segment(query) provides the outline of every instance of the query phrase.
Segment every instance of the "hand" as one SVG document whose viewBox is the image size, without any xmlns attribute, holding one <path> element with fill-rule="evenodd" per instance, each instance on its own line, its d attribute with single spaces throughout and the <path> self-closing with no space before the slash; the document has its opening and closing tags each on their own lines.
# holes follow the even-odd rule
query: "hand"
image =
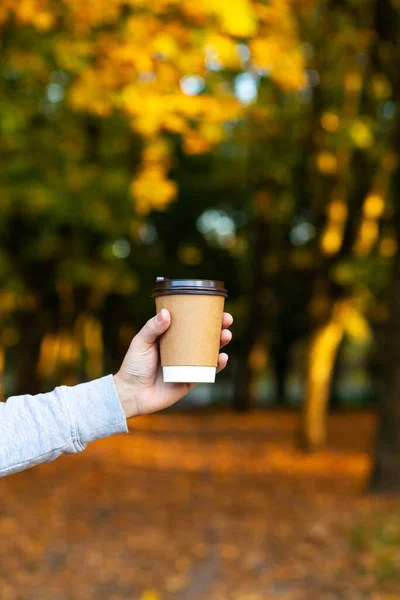
<svg viewBox="0 0 400 600">
<path fill-rule="evenodd" d="M 158 342 L 158 337 L 166 331 L 170 325 L 171 321 L 170 313 L 165 308 L 150 320 L 133 339 L 120 369 L 114 378 L 118 394 L 127 419 L 135 416 L 147 414 L 161 410 L 174 404 L 189 392 L 197 384 L 191 383 L 164 383 L 159 357 Z M 228 328 L 232 325 L 233 319 L 229 313 L 223 313 L 220 343 L 221 348 L 230 342 L 232 335 Z M 228 361 L 228 355 L 220 352 L 218 363 L 217 372 L 221 371 L 226 365 Z"/>
</svg>

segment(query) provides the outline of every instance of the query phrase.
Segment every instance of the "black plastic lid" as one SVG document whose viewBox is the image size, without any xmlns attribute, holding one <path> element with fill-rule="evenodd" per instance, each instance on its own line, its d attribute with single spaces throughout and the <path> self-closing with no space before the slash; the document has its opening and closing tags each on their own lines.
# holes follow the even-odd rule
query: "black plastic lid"
<svg viewBox="0 0 400 600">
<path fill-rule="evenodd" d="M 166 295 L 186 294 L 190 295 L 211 295 L 228 297 L 227 291 L 224 286 L 224 282 L 212 280 L 199 280 L 177 279 L 170 279 L 161 277 L 157 277 L 156 285 L 154 289 L 152 295 L 154 297 Z"/>
</svg>

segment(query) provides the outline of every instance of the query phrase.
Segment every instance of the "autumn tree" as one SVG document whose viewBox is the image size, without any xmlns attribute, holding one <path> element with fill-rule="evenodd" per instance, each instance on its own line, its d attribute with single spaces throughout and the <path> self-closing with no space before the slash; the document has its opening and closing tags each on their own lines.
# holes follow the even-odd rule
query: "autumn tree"
<svg viewBox="0 0 400 600">
<path fill-rule="evenodd" d="M 396 109 L 398 101 L 398 85 L 395 73 L 394 27 L 399 17 L 393 3 L 369 2 L 362 6 L 349 3 L 326 3 L 320 41 L 314 51 L 312 62 L 318 82 L 313 92 L 313 127 L 310 131 L 310 158 L 315 158 L 308 177 L 316 222 L 321 224 L 321 233 L 314 238 L 318 244 L 320 257 L 315 279 L 315 292 L 311 305 L 315 323 L 310 340 L 307 373 L 307 389 L 303 412 L 302 439 L 306 449 L 314 449 L 325 443 L 325 418 L 336 357 L 344 336 L 368 339 L 370 326 L 374 329 L 386 318 L 385 295 L 391 264 L 398 250 L 398 235 L 395 230 L 393 177 L 398 168 Z M 392 407 L 389 411 L 387 398 L 382 399 L 385 423 L 393 422 L 393 379 L 392 384 Z M 395 318 L 393 310 L 387 345 L 395 330 Z M 329 46 L 323 42 L 323 37 L 331 39 Z M 381 449 L 386 445 L 381 434 Z M 307 26 L 314 27 L 309 19 Z"/>
<path fill-rule="evenodd" d="M 154 233 L 150 219 L 168 209 L 177 196 L 177 161 L 180 155 L 202 155 L 229 135 L 226 124 L 235 122 L 243 113 L 243 106 L 236 97 L 230 74 L 252 68 L 265 72 L 284 90 L 297 89 L 303 82 L 303 60 L 290 3 L 280 0 L 268 3 L 247 0 L 200 2 L 159 0 L 148 7 L 140 0 L 82 3 L 74 1 L 9 0 L 0 6 L 2 76 L 0 86 L 1 119 L 2 185 L 1 227 L 4 233 L 1 262 L 3 335 L 0 348 L 17 357 L 16 380 L 36 379 L 73 381 L 82 374 L 94 376 L 102 371 L 105 359 L 102 336 L 113 338 L 112 329 L 102 331 L 101 318 L 116 312 L 134 322 L 135 318 L 126 306 L 139 281 L 148 287 L 166 247 Z M 136 310 L 147 312 L 144 303 L 139 297 L 135 303 Z M 126 340 L 133 331 L 128 327 L 122 337 Z M 188 250 L 177 249 L 191 262 Z M 251 51 L 251 67 L 244 56 Z M 20 338 L 24 331 L 23 353 Z M 114 347 L 119 341 L 108 339 Z"/>
<path fill-rule="evenodd" d="M 251 404 L 252 363 L 262 369 L 262 355 L 270 357 L 275 369 L 279 396 L 283 397 L 285 379 L 290 362 L 290 351 L 296 341 L 309 337 L 309 353 L 303 439 L 310 437 L 316 413 L 319 431 L 324 432 L 324 421 L 333 367 L 341 341 L 346 333 L 357 339 L 368 337 L 368 327 L 363 314 L 375 303 L 359 292 L 369 286 L 369 280 L 354 286 L 353 275 L 360 264 L 376 246 L 379 219 L 382 208 L 381 190 L 374 191 L 375 184 L 385 186 L 395 163 L 392 153 L 384 151 L 385 135 L 373 130 L 371 112 L 386 101 L 384 78 L 377 77 L 372 90 L 368 85 L 371 73 L 359 60 L 361 54 L 366 57 L 370 47 L 370 11 L 363 15 L 352 9 L 347 11 L 330 3 L 308 3 L 296 12 L 307 68 L 306 81 L 295 94 L 281 89 L 267 76 L 255 77 L 257 94 L 247 108 L 244 122 L 232 144 L 242 146 L 246 162 L 248 219 L 243 233 L 248 244 L 248 252 L 244 256 L 244 287 L 248 292 L 243 341 L 239 350 L 241 369 L 237 370 L 235 405 L 245 411 Z M 369 163 L 371 176 L 359 182 L 356 175 Z M 341 314 L 341 325 L 337 328 L 331 326 L 334 315 Z M 322 332 L 336 330 L 332 344 Z M 345 306 L 337 314 L 336 303 L 346 297 Z M 365 90 L 370 94 L 370 104 L 361 100 Z M 321 362 L 325 364 L 324 372 L 315 375 Z M 381 145 L 372 151 L 375 135 Z M 390 256 L 376 258 L 384 263 Z M 362 227 L 356 226 L 363 214 Z M 325 44 L 328 37 L 333 40 L 331 45 Z"/>
<path fill-rule="evenodd" d="M 374 321 L 385 278 L 376 276 L 376 268 L 385 274 L 396 250 L 388 201 L 390 177 L 397 164 L 397 158 L 390 145 L 393 113 L 386 111 L 391 91 L 387 76 L 377 67 L 373 59 L 374 53 L 375 2 L 362 7 L 349 3 L 341 4 L 329 3 L 308 14 L 309 18 L 303 22 L 302 37 L 309 42 L 310 113 L 303 142 L 304 152 L 297 173 L 301 173 L 302 181 L 295 182 L 308 208 L 315 234 L 310 244 L 314 257 L 310 263 L 313 293 L 309 303 L 310 329 L 305 398 L 301 434 L 304 446 L 312 450 L 325 442 L 325 421 L 335 361 L 342 341 L 346 335 L 360 341 L 368 339 L 369 331 L 367 320 Z M 324 21 L 317 27 L 322 13 Z"/>
<path fill-rule="evenodd" d="M 399 492 L 400 486 L 399 455 L 400 451 L 399 440 L 400 425 L 399 420 L 399 401 L 400 397 L 399 376 L 399 356 L 398 347 L 400 315 L 399 303 L 400 269 L 400 256 L 397 250 L 390 291 L 389 314 L 384 337 L 381 347 L 383 378 L 381 389 L 380 420 L 376 444 L 376 459 L 371 481 L 371 489 L 376 492 Z M 399 54 L 400 13 L 398 5 L 390 0 L 385 0 L 381 3 L 376 3 L 375 12 L 376 32 L 378 44 L 374 54 L 374 62 L 387 79 L 390 92 L 390 99 L 395 110 L 395 123 L 390 134 L 391 149 L 397 158 L 400 152 L 399 138 L 400 132 L 400 122 L 398 113 L 400 98 L 400 78 L 396 66 Z M 400 183 L 400 173 L 399 162 L 397 162 L 385 200 L 391 202 L 397 249 L 400 243 L 400 214 L 397 196 Z"/>
<path fill-rule="evenodd" d="M 385 317 L 384 296 L 390 266 L 397 248 L 393 225 L 390 195 L 390 181 L 397 164 L 397 152 L 392 143 L 395 104 L 389 75 L 376 60 L 376 31 L 379 25 L 375 11 L 377 3 L 370 1 L 367 7 L 346 3 L 322 3 L 304 5 L 297 15 L 307 66 L 307 83 L 294 95 L 278 89 L 268 76 L 256 77 L 257 94 L 247 108 L 243 129 L 239 126 L 232 144 L 242 148 L 235 156 L 245 156 L 237 171 L 246 173 L 248 218 L 243 234 L 249 248 L 243 257 L 243 289 L 249 291 L 243 324 L 243 342 L 238 350 L 240 368 L 236 369 L 235 406 L 244 411 L 252 405 L 252 365 L 263 370 L 267 354 L 275 366 L 278 392 L 282 395 L 291 346 L 300 339 L 308 339 L 306 386 L 301 432 L 302 444 L 311 451 L 323 444 L 326 436 L 325 423 L 335 363 L 343 340 L 349 338 L 357 343 L 366 343 L 371 337 L 370 327 L 377 327 Z"/>
</svg>

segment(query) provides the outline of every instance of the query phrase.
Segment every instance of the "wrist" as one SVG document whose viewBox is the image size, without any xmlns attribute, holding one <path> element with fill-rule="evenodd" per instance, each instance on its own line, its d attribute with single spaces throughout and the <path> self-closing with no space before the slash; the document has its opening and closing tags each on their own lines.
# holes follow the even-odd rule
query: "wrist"
<svg viewBox="0 0 400 600">
<path fill-rule="evenodd" d="M 137 413 L 136 407 L 134 389 L 133 385 L 125 380 L 123 376 L 119 372 L 113 376 L 115 385 L 120 402 L 126 418 L 127 419 L 138 416 L 138 411 Z"/>
</svg>

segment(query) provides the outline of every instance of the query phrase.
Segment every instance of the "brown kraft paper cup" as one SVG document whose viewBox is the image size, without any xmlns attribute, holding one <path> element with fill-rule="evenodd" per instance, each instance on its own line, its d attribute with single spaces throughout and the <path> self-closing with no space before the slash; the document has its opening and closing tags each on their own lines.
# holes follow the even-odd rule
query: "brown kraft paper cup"
<svg viewBox="0 0 400 600">
<path fill-rule="evenodd" d="M 171 382 L 214 382 L 218 360 L 222 320 L 225 298 L 227 294 L 223 282 L 211 280 L 170 280 L 159 277 L 153 293 L 155 297 L 157 313 L 166 308 L 171 314 L 171 324 L 169 328 L 160 338 L 160 350 L 164 381 Z"/>
</svg>

